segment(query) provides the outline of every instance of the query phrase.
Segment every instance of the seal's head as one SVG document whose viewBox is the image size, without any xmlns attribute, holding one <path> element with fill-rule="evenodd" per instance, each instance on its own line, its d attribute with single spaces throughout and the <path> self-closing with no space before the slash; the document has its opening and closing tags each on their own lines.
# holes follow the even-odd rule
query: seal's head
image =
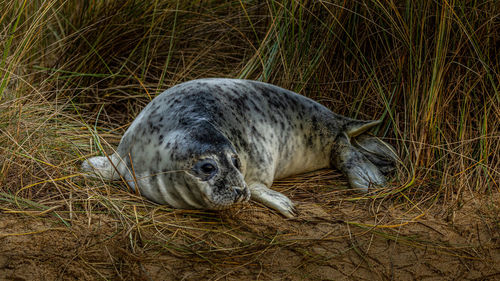
<svg viewBox="0 0 500 281">
<path fill-rule="evenodd" d="M 179 133 L 171 145 L 170 163 L 182 163 L 182 167 L 176 167 L 182 169 L 185 173 L 175 173 L 170 175 L 170 188 L 174 189 L 178 195 L 175 201 L 183 201 L 182 204 L 171 204 L 191 208 L 218 210 L 228 208 L 234 203 L 247 202 L 250 198 L 250 192 L 245 182 L 241 169 L 241 162 L 231 142 L 220 132 L 214 129 L 210 124 L 202 123 L 190 131 Z"/>
<path fill-rule="evenodd" d="M 244 202 L 248 201 L 250 197 L 250 192 L 245 182 L 242 174 L 240 170 L 240 161 L 237 155 L 229 149 L 224 149 L 223 151 L 217 152 L 206 152 L 196 157 L 185 174 L 186 183 L 191 189 L 196 188 L 200 193 L 202 201 L 205 203 L 205 208 L 210 209 L 224 209 L 235 203 Z"/>
</svg>

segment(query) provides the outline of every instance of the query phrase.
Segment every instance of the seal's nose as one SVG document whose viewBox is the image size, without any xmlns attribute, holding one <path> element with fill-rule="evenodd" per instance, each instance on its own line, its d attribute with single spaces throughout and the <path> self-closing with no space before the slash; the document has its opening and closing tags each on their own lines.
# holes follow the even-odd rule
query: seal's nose
<svg viewBox="0 0 500 281">
<path fill-rule="evenodd" d="M 248 192 L 246 187 L 244 188 L 235 187 L 233 188 L 236 194 L 236 201 L 237 203 L 244 202 L 248 200 L 247 195 Z"/>
</svg>

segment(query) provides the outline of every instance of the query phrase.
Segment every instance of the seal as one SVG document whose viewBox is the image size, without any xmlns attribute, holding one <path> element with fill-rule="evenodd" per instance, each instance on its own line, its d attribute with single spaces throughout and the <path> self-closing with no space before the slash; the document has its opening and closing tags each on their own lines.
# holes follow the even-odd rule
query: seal
<svg viewBox="0 0 500 281">
<path fill-rule="evenodd" d="M 393 169 L 397 159 L 393 148 L 387 143 L 367 134 L 368 130 L 377 125 L 380 121 L 365 121 L 348 118 L 334 113 L 317 102 L 293 92 L 270 84 L 249 80 L 212 78 L 195 80 L 176 85 L 157 96 L 142 110 L 124 134 L 115 153 L 109 156 L 93 157 L 83 162 L 82 169 L 105 179 L 124 179 L 132 188 L 147 198 L 159 204 L 167 204 L 175 208 L 200 209 L 224 209 L 236 203 L 247 202 L 250 198 L 278 211 L 286 217 L 295 217 L 296 210 L 291 200 L 281 193 L 270 189 L 273 180 L 292 175 L 329 167 L 337 168 L 346 175 L 351 186 L 362 191 L 385 184 L 385 174 Z"/>
</svg>

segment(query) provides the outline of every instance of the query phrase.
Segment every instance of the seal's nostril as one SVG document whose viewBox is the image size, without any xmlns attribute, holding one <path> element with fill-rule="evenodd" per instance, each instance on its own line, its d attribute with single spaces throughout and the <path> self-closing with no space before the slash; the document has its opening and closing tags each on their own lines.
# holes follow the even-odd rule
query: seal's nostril
<svg viewBox="0 0 500 281">
<path fill-rule="evenodd" d="M 247 202 L 250 198 L 250 193 L 247 187 L 243 187 L 241 188 L 237 187 L 233 187 L 234 192 L 235 196 L 235 201 L 236 203 Z"/>
<path fill-rule="evenodd" d="M 246 198 L 246 190 L 241 188 L 233 187 L 233 189 L 235 193 L 235 201 L 239 203 L 240 202 L 244 201 Z"/>
<path fill-rule="evenodd" d="M 241 196 L 243 193 L 242 189 L 238 188 L 234 188 L 235 191 L 237 196 Z"/>
</svg>

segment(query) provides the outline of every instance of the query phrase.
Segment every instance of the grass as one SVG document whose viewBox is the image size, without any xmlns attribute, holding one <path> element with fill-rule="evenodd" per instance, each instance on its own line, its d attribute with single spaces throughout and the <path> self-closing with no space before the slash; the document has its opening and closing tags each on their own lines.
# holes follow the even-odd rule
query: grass
<svg viewBox="0 0 500 281">
<path fill-rule="evenodd" d="M 419 248 L 432 247 L 448 254 L 473 259 L 491 260 L 484 249 L 473 243 L 463 246 L 436 241 L 428 237 L 414 236 L 403 227 L 421 220 L 437 209 L 442 214 L 455 214 L 471 199 L 483 198 L 485 209 L 477 214 L 491 231 L 499 228 L 497 193 L 500 189 L 500 59 L 497 48 L 500 35 L 499 6 L 493 1 L 218 1 L 71 1 L 50 0 L 46 1 L 0 1 L 0 184 L 0 208 L 5 213 L 39 218 L 66 227 L 92 223 L 96 218 L 109 217 L 118 224 L 105 240 L 113 241 L 115 236 L 125 237 L 128 260 L 113 270 L 119 276 L 134 268 L 133 258 L 147 261 L 164 253 L 187 258 L 195 264 L 205 264 L 221 278 L 243 274 L 245 265 L 257 268 L 267 254 L 290 250 L 303 258 L 294 272 L 307 279 L 307 265 L 325 263 L 355 252 L 364 268 L 384 280 L 392 277 L 363 247 L 366 235 Z M 80 177 L 79 168 L 82 159 L 115 148 L 123 132 L 138 113 L 160 91 L 181 82 L 202 77 L 237 77 L 270 82 L 306 95 L 342 114 L 362 119 L 383 119 L 375 132 L 394 145 L 402 159 L 400 171 L 385 193 L 363 196 L 336 188 L 346 184 L 338 174 L 324 171 L 310 177 L 300 177 L 278 183 L 276 187 L 300 202 L 319 204 L 329 214 L 342 211 L 346 203 L 355 212 L 341 220 L 348 225 L 335 236 L 300 235 L 297 225 L 316 227 L 326 215 L 313 214 L 298 222 L 277 222 L 271 229 L 245 217 L 250 207 L 219 213 L 179 210 L 152 204 L 126 191 L 120 183 L 105 183 Z M 336 243 L 348 236 L 352 244 L 336 253 L 317 250 L 324 243 Z M 105 279 L 112 275 L 86 256 L 84 260 L 87 268 Z M 405 212 L 378 218 L 380 208 L 388 210 L 395 206 Z M 270 211 L 254 204 L 251 210 L 259 215 Z M 359 209 L 369 210 L 370 220 L 365 220 Z M 327 215 L 332 230 L 337 224 Z M 226 270 L 228 265 L 237 266 L 234 272 Z M 271 272 L 261 269 L 263 279 Z"/>
</svg>

